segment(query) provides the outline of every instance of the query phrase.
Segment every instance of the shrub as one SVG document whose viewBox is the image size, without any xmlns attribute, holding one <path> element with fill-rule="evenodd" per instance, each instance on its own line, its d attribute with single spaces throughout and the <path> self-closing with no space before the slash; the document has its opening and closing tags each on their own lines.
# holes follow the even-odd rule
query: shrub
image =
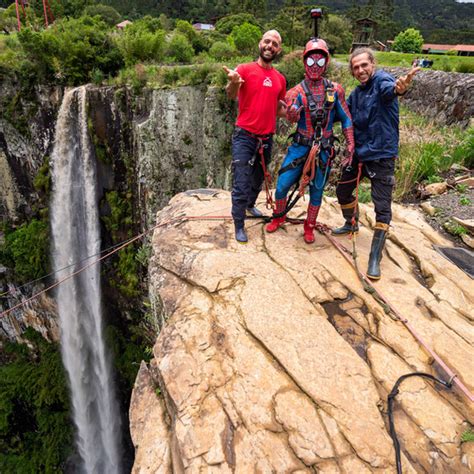
<svg viewBox="0 0 474 474">
<path fill-rule="evenodd" d="M 174 33 L 168 45 L 168 56 L 172 57 L 175 62 L 186 63 L 190 63 L 194 55 L 194 50 L 191 45 L 187 38 L 183 34 L 179 33 Z"/>
<path fill-rule="evenodd" d="M 462 73 L 474 73 L 474 63 L 460 62 L 456 67 L 456 71 Z"/>
<path fill-rule="evenodd" d="M 401 32 L 395 37 L 393 45 L 393 50 L 406 53 L 421 53 L 424 40 L 420 32 L 413 28 L 409 28 L 402 32 Z"/>
<path fill-rule="evenodd" d="M 185 35 L 188 40 L 191 44 L 193 48 L 196 53 L 209 50 L 210 46 L 210 42 L 208 38 L 204 34 L 197 32 L 194 28 L 189 22 L 182 20 L 178 20 L 176 24 L 176 31 Z"/>
<path fill-rule="evenodd" d="M 165 34 L 163 30 L 153 30 L 149 25 L 144 22 L 135 26 L 135 24 L 129 25 L 116 39 L 118 46 L 124 58 L 126 66 L 130 66 L 140 62 L 149 61 L 159 62 L 163 59 L 165 44 Z"/>
<path fill-rule="evenodd" d="M 232 58 L 236 53 L 236 49 L 232 45 L 227 42 L 222 41 L 218 41 L 213 44 L 209 50 L 210 56 L 218 60 L 226 60 Z"/>
<path fill-rule="evenodd" d="M 83 14 L 90 17 L 99 16 L 101 20 L 111 26 L 115 25 L 121 21 L 121 16 L 117 10 L 112 7 L 108 5 L 100 4 L 90 5 L 84 9 Z"/>
<path fill-rule="evenodd" d="M 59 348 L 54 344 L 47 343 L 39 334 L 30 328 L 22 335 L 28 342 L 30 349 L 24 344 L 5 343 L 2 348 L 2 363 L 0 367 L 0 444 L 2 453 L 0 457 L 0 472 L 8 472 L 62 472 L 67 457 L 72 452 L 72 429 L 69 412 L 69 402 L 65 374 L 62 366 Z"/>
<path fill-rule="evenodd" d="M 70 85 L 82 84 L 90 81 L 94 69 L 99 69 L 106 75 L 115 74 L 123 64 L 123 60 L 119 50 L 115 47 L 108 33 L 108 26 L 96 17 L 82 17 L 78 19 L 66 19 L 55 22 L 53 26 L 40 32 L 33 31 L 28 28 L 22 29 L 18 36 L 24 55 L 31 64 L 36 77 L 36 81 L 43 82 L 58 82 Z"/>
<path fill-rule="evenodd" d="M 224 17 L 217 21 L 215 28 L 219 33 L 230 34 L 236 26 L 240 26 L 246 23 L 252 24 L 260 28 L 260 23 L 256 20 L 255 16 L 248 13 L 239 13 L 241 14 L 229 15 Z"/>
<path fill-rule="evenodd" d="M 297 84 L 303 80 L 305 71 L 304 66 L 302 59 L 302 51 L 297 51 L 284 56 L 282 60 L 278 63 L 277 67 L 280 72 L 285 75 L 288 83 L 288 88 L 294 87 Z"/>
<path fill-rule="evenodd" d="M 25 223 L 16 230 L 6 234 L 4 246 L 0 248 L 0 262 L 5 265 L 14 269 L 16 275 L 19 281 L 24 282 L 44 276 L 48 273 L 49 265 L 49 228 L 47 223 L 34 219 L 29 223 Z"/>
<path fill-rule="evenodd" d="M 244 23 L 243 25 L 234 27 L 231 34 L 232 41 L 234 42 L 236 48 L 240 53 L 245 54 L 251 54 L 256 51 L 262 33 L 259 27 L 249 23 Z"/>
</svg>

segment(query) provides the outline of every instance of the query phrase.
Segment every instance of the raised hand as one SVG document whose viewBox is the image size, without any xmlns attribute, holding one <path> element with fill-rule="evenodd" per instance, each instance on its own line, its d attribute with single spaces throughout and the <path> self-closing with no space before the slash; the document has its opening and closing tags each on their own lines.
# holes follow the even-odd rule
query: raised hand
<svg viewBox="0 0 474 474">
<path fill-rule="evenodd" d="M 229 68 L 227 66 L 223 66 L 223 69 L 227 74 L 228 81 L 234 84 L 241 84 L 245 82 L 237 71 Z"/>
<path fill-rule="evenodd" d="M 395 90 L 397 94 L 401 95 L 405 93 L 417 72 L 421 70 L 421 68 L 419 67 L 413 67 L 408 73 L 406 76 L 401 76 L 401 77 L 397 79 L 395 86 Z"/>
<path fill-rule="evenodd" d="M 286 115 L 288 120 L 289 121 L 293 123 L 297 122 L 299 120 L 301 112 L 303 108 L 302 104 L 299 108 L 295 101 L 294 100 L 290 107 L 288 107 Z"/>
</svg>

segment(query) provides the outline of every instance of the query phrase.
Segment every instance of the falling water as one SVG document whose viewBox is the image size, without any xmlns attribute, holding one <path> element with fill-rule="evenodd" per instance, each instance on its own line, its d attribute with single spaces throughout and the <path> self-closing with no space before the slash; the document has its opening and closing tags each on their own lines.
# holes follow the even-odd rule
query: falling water
<svg viewBox="0 0 474 474">
<path fill-rule="evenodd" d="M 74 420 L 77 430 L 76 442 L 83 464 L 82 470 L 88 473 L 106 474 L 120 472 L 120 420 L 113 389 L 113 381 L 104 343 L 101 308 L 100 267 L 97 263 L 58 286 L 57 298 L 61 329 L 61 346 L 63 362 L 67 372 L 70 385 Z M 96 169 L 88 134 L 86 92 L 85 86 L 66 92 L 60 109 L 56 127 L 55 144 L 52 157 L 53 196 L 51 210 L 53 245 L 53 260 L 58 280 L 94 260 L 100 251 L 100 231 L 98 209 Z M 75 262 L 80 262 L 65 270 L 59 270 Z"/>
</svg>

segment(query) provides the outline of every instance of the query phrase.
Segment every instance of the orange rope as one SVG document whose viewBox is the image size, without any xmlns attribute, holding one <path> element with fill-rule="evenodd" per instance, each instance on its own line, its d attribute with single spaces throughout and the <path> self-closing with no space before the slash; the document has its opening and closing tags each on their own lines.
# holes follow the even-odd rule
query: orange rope
<svg viewBox="0 0 474 474">
<path fill-rule="evenodd" d="M 319 151 L 319 145 L 315 144 L 311 149 L 309 153 L 308 157 L 303 168 L 302 175 L 300 180 L 299 191 L 299 195 L 302 196 L 304 195 L 304 190 L 315 177 L 316 169 L 316 157 Z"/>
<path fill-rule="evenodd" d="M 261 138 L 259 140 L 259 145 L 258 151 L 260 155 L 262 169 L 264 174 L 264 181 L 266 197 L 266 208 L 269 209 L 274 210 L 274 203 L 271 192 L 272 178 L 266 166 L 263 148 L 263 142 Z"/>
<path fill-rule="evenodd" d="M 110 252 L 82 267 L 46 288 L 34 294 L 30 297 L 14 306 L 0 313 L 0 319 L 17 309 L 27 304 L 38 297 L 61 284 L 69 279 L 105 259 L 137 240 L 141 238 L 152 231 L 156 228 L 183 219 L 183 217 L 177 217 L 179 218 L 172 219 L 164 223 L 161 223 L 156 225 L 144 232 L 136 236 Z"/>
</svg>

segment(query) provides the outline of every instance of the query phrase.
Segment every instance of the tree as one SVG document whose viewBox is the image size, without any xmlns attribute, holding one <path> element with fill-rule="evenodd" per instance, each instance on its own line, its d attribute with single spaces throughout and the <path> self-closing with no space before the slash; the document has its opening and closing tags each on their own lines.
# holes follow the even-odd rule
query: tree
<svg viewBox="0 0 474 474">
<path fill-rule="evenodd" d="M 165 43 L 165 32 L 157 27 L 162 25 L 157 21 L 153 21 L 146 17 L 142 20 L 138 20 L 125 28 L 123 32 L 116 39 L 117 44 L 124 58 L 126 65 L 130 66 L 139 62 L 150 61 L 158 62 L 163 58 Z"/>
<path fill-rule="evenodd" d="M 393 45 L 393 50 L 395 51 L 407 53 L 421 53 L 424 41 L 422 36 L 420 32 L 413 28 L 409 28 L 404 31 L 400 33 L 395 37 Z"/>
<path fill-rule="evenodd" d="M 183 63 L 187 63 L 191 62 L 195 52 L 192 46 L 186 36 L 179 32 L 175 32 L 172 37 L 169 43 L 168 48 L 168 54 L 177 62 Z"/>
<path fill-rule="evenodd" d="M 255 52 L 257 48 L 257 45 L 261 37 L 262 33 L 260 29 L 256 26 L 249 23 L 244 23 L 243 25 L 234 27 L 231 34 L 231 38 L 235 45 L 236 49 L 244 54 L 251 54 Z"/>
<path fill-rule="evenodd" d="M 256 17 L 261 18 L 265 16 L 266 10 L 266 0 L 231 0 L 229 3 L 231 12 L 234 13 L 242 12 L 249 13 Z"/>
<path fill-rule="evenodd" d="M 352 44 L 353 35 L 352 34 L 350 22 L 344 17 L 330 14 L 325 17 L 325 19 L 322 24 L 321 31 L 321 35 L 327 42 L 331 52 L 338 53 L 348 53 Z"/>
<path fill-rule="evenodd" d="M 308 12 L 307 7 L 297 6 L 284 7 L 275 18 L 271 22 L 266 25 L 266 29 L 277 29 L 282 36 L 283 44 L 290 47 L 292 49 L 297 46 L 303 46 L 308 40 L 312 31 L 310 27 Z"/>
<path fill-rule="evenodd" d="M 121 15 L 112 7 L 107 5 L 99 4 L 94 5 L 89 5 L 84 9 L 83 14 L 93 17 L 94 16 L 98 16 L 106 23 L 111 26 L 115 25 L 121 21 Z"/>
<path fill-rule="evenodd" d="M 218 20 L 215 26 L 216 30 L 220 33 L 226 34 L 230 34 L 235 26 L 240 26 L 245 23 L 249 23 L 260 27 L 260 25 L 253 15 L 246 13 L 239 13 L 241 14 L 228 15 Z"/>
<path fill-rule="evenodd" d="M 64 19 L 56 21 L 50 28 L 37 32 L 24 27 L 18 35 L 19 40 L 26 59 L 31 63 L 30 70 L 36 75 L 35 82 L 57 82 L 69 85 L 78 85 L 91 81 L 92 70 L 100 70 L 105 76 L 115 74 L 123 65 L 123 59 L 118 49 L 112 41 L 109 33 L 108 26 L 97 17 L 84 16 L 78 19 Z"/>
<path fill-rule="evenodd" d="M 7 341 L 2 348 L 3 359 L 0 368 L 0 472 L 62 472 L 65 461 L 72 450 L 72 430 L 69 409 L 69 400 L 66 380 L 58 346 L 45 341 L 40 334 L 29 327 L 22 336 L 29 344 L 14 344 Z"/>
</svg>

